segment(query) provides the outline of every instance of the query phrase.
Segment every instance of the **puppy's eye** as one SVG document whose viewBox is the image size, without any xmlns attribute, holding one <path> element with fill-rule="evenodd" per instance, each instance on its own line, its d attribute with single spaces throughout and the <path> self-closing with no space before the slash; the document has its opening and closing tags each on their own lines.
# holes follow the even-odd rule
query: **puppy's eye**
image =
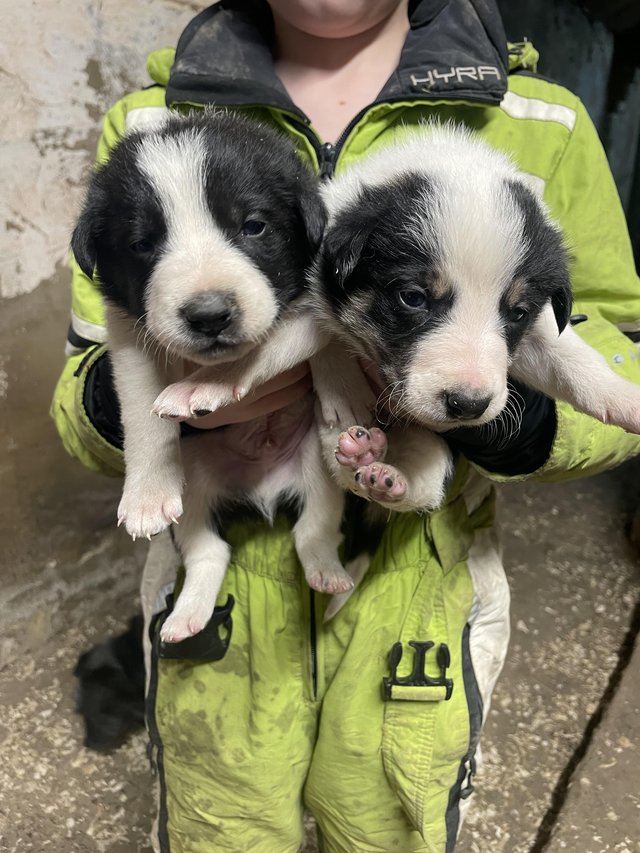
<svg viewBox="0 0 640 853">
<path fill-rule="evenodd" d="M 507 315 L 509 322 L 514 323 L 522 323 L 527 317 L 529 312 L 525 307 L 521 306 L 515 306 L 509 310 Z"/>
<path fill-rule="evenodd" d="M 151 238 L 144 238 L 130 244 L 130 248 L 133 253 L 138 255 L 149 254 L 153 252 L 155 248 L 155 241 Z"/>
<path fill-rule="evenodd" d="M 398 300 L 403 307 L 407 307 L 413 309 L 424 309 L 428 308 L 429 302 L 428 298 L 424 291 L 416 288 L 407 288 L 397 292 L 397 296 Z"/>
<path fill-rule="evenodd" d="M 264 221 L 249 219 L 244 222 L 241 229 L 241 234 L 244 236 L 253 237 L 258 236 L 264 232 L 266 225 Z"/>
</svg>

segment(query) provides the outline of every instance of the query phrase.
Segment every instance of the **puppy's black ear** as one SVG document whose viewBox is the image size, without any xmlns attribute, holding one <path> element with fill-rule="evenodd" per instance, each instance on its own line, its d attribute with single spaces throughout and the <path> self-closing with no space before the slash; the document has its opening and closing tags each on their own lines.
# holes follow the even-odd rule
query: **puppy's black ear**
<svg viewBox="0 0 640 853">
<path fill-rule="evenodd" d="M 380 211 L 362 210 L 357 212 L 347 211 L 341 213 L 329 229 L 325 237 L 322 258 L 322 273 L 326 283 L 331 283 L 344 290 L 348 279 L 354 271 L 362 255 L 380 216 Z"/>
<path fill-rule="evenodd" d="M 97 210 L 92 204 L 87 203 L 74 229 L 71 241 L 71 249 L 76 260 L 81 269 L 89 278 L 93 278 L 96 261 L 96 238 Z"/>
<path fill-rule="evenodd" d="M 337 224 L 328 233 L 324 249 L 324 269 L 329 275 L 340 287 L 344 288 L 346 281 L 356 268 L 369 235 L 368 231 L 360 230 L 350 233 Z"/>
<path fill-rule="evenodd" d="M 553 292 L 551 298 L 552 307 L 558 327 L 559 333 L 563 331 L 569 322 L 572 304 L 572 291 L 568 279 L 559 286 Z"/>
<path fill-rule="evenodd" d="M 315 255 L 321 244 L 327 220 L 327 214 L 325 206 L 318 191 L 304 191 L 304 188 L 300 195 L 299 202 L 300 213 L 312 255 Z"/>
<path fill-rule="evenodd" d="M 82 270 L 89 278 L 93 278 L 94 271 L 97 258 L 97 242 L 106 209 L 107 201 L 102 182 L 103 167 L 99 167 L 93 174 L 82 211 L 73 233 L 71 241 L 71 248 L 78 264 Z"/>
</svg>

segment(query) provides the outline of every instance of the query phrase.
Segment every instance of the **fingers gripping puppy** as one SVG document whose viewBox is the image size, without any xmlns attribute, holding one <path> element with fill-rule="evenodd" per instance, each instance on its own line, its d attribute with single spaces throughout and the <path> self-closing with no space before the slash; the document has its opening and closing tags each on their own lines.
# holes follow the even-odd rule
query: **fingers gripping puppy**
<svg viewBox="0 0 640 853">
<path fill-rule="evenodd" d="M 161 630 L 164 641 L 178 641 L 202 629 L 210 617 L 231 554 L 216 528 L 216 512 L 227 499 L 248 501 L 271 519 L 282 496 L 299 503 L 300 514 L 293 536 L 309 584 L 329 592 L 342 591 L 352 586 L 337 557 L 343 497 L 322 464 L 311 395 L 266 418 L 181 439 L 177 420 L 150 413 L 179 416 L 193 401 L 165 391 L 167 384 L 185 377 L 185 361 L 196 364 L 231 399 L 242 394 L 247 384 L 261 382 L 302 361 L 321 348 L 323 341 L 305 306 L 305 272 L 322 237 L 325 215 L 315 180 L 290 143 L 273 130 L 232 115 L 209 112 L 174 118 L 157 130 L 129 135 L 114 149 L 109 160 L 93 177 L 84 209 L 72 239 L 72 250 L 82 269 L 91 277 L 95 270 L 107 304 L 108 337 L 124 431 L 126 478 L 118 515 L 131 536 L 152 536 L 183 515 L 175 534 L 187 569 L 185 583 L 174 609 Z"/>
<path fill-rule="evenodd" d="M 506 415 L 509 375 L 602 421 L 640 433 L 640 387 L 621 379 L 568 325 L 572 300 L 567 255 L 560 232 L 529 184 L 509 158 L 466 131 L 452 126 L 426 126 L 399 132 L 396 142 L 345 171 L 324 189 L 330 220 L 313 279 L 317 305 L 327 327 L 356 354 L 376 364 L 384 391 L 380 398 L 397 423 L 390 431 L 387 458 L 386 436 L 357 427 L 339 437 L 340 480 L 354 491 L 394 509 L 434 508 L 443 497 L 450 456 L 445 443 L 436 434 L 455 427 L 481 425 Z M 336 436 L 328 436 L 328 445 L 335 447 Z"/>
</svg>

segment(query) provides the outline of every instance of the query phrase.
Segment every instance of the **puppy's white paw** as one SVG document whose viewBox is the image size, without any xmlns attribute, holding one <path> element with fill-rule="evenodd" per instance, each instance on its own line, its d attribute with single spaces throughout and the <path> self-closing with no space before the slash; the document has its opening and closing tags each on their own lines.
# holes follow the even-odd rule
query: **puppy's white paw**
<svg viewBox="0 0 640 853">
<path fill-rule="evenodd" d="M 162 626 L 160 633 L 161 640 L 166 643 L 176 643 L 201 632 L 211 618 L 215 602 L 203 600 L 199 602 L 194 602 L 187 606 L 180 606 L 179 598 L 175 608 L 167 618 Z"/>
<path fill-rule="evenodd" d="M 332 427 L 338 425 L 366 423 L 371 421 L 376 404 L 376 397 L 366 382 L 355 384 L 348 394 L 337 393 L 333 390 L 324 389 L 320 392 L 317 388 L 322 418 L 325 424 Z"/>
<path fill-rule="evenodd" d="M 168 385 L 156 399 L 151 410 L 153 414 L 165 419 L 181 421 L 192 417 L 190 402 L 195 386 L 191 382 L 184 381 Z"/>
<path fill-rule="evenodd" d="M 383 431 L 375 427 L 369 429 L 355 425 L 340 434 L 336 451 L 336 460 L 342 465 L 355 471 L 362 467 L 384 459 L 387 449 L 387 437 Z"/>
<path fill-rule="evenodd" d="M 181 493 L 181 486 L 167 484 L 163 490 L 154 490 L 148 489 L 143 486 L 132 486 L 126 485 L 118 509 L 118 526 L 123 525 L 134 540 L 138 538 L 149 538 L 164 530 L 179 519 L 183 512 Z"/>
<path fill-rule="evenodd" d="M 612 424 L 620 427 L 626 431 L 633 434 L 640 434 L 640 392 L 635 393 L 635 387 L 633 394 L 620 395 L 620 399 L 612 402 L 597 415 L 598 419 L 607 424 Z"/>
<path fill-rule="evenodd" d="M 186 380 L 168 386 L 158 397 L 153 405 L 152 412 L 162 418 L 179 421 L 209 414 L 224 406 L 240 400 L 247 394 L 246 389 L 240 386 L 223 383 L 194 383 Z"/>
<path fill-rule="evenodd" d="M 311 568 L 305 568 L 305 576 L 310 587 L 319 592 L 323 592 L 333 594 L 346 592 L 350 590 L 354 587 L 354 581 L 340 564 L 333 566 L 315 566 Z"/>
</svg>

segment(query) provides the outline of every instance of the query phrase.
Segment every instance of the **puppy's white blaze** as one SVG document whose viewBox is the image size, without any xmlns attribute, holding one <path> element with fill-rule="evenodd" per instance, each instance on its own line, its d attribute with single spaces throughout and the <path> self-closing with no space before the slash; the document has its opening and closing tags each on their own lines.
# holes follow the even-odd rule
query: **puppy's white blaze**
<svg viewBox="0 0 640 853">
<path fill-rule="evenodd" d="M 164 138 L 160 135 L 144 139 L 138 151 L 138 165 L 149 180 L 161 204 L 167 228 L 167 240 L 164 251 L 151 276 L 148 300 L 147 325 L 160 342 L 168 346 L 180 346 L 182 325 L 178 312 L 181 306 L 196 294 L 205 290 L 227 291 L 234 295 L 242 318 L 241 337 L 254 342 L 270 328 L 277 315 L 278 307 L 268 280 L 256 266 L 237 248 L 233 245 L 216 225 L 208 206 L 205 194 L 207 170 L 206 144 L 201 133 L 192 131 L 173 138 Z M 185 338 L 184 345 L 188 353 L 188 342 Z"/>
<path fill-rule="evenodd" d="M 506 377 L 508 362 L 508 355 L 506 343 L 496 323 L 496 312 L 488 301 L 461 300 L 454 307 L 448 321 L 418 343 L 407 371 L 406 390 L 406 402 L 408 409 L 428 425 L 452 426 L 456 423 L 447 412 L 444 394 L 456 390 L 465 392 L 473 396 L 491 398 L 488 408 L 474 423 L 484 423 L 496 417 L 503 409 L 507 399 Z"/>
<path fill-rule="evenodd" d="M 423 194 L 407 223 L 409 233 L 437 260 L 438 270 L 444 282 L 458 291 L 499 295 L 512 279 L 527 249 L 527 242 L 524 236 L 524 217 L 506 183 L 496 183 L 492 176 L 454 173 L 453 177 L 436 175 L 431 189 Z"/>
</svg>

